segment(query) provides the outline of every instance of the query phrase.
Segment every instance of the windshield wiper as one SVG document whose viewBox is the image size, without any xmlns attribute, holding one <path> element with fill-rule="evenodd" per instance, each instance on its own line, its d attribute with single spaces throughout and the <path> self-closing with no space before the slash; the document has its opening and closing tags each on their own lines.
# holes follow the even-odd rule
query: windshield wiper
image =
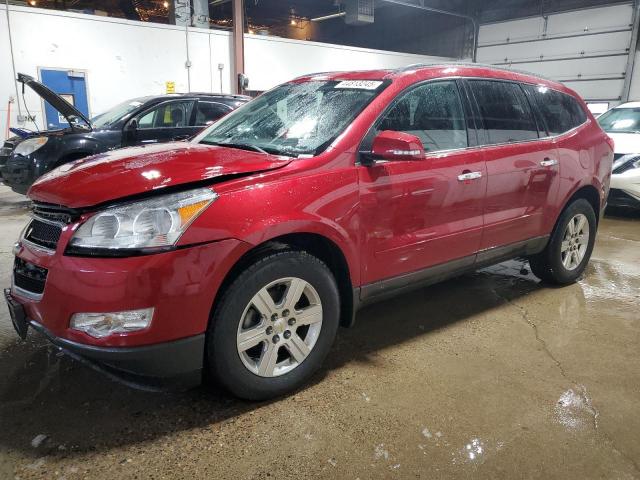
<svg viewBox="0 0 640 480">
<path fill-rule="evenodd" d="M 267 154 L 268 152 L 262 148 L 255 145 L 238 143 L 219 142 L 215 142 L 203 141 L 202 143 L 209 144 L 207 145 L 223 146 L 231 148 L 235 148 L 240 149 L 249 150 L 261 153 Z"/>
</svg>

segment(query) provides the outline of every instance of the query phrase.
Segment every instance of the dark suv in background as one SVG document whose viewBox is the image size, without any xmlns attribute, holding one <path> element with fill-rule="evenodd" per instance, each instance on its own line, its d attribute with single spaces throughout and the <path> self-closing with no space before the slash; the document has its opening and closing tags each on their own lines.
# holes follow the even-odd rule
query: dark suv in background
<svg viewBox="0 0 640 480">
<path fill-rule="evenodd" d="M 16 136 L 6 140 L 0 152 L 0 179 L 16 192 L 24 194 L 35 180 L 43 174 L 62 164 L 88 156 L 121 147 L 186 139 L 194 135 L 203 128 L 248 101 L 251 97 L 202 93 L 172 94 L 135 98 L 124 102 L 90 120 L 62 97 L 27 75 L 19 74 L 18 80 L 24 85 L 28 86 L 63 115 L 69 123 L 70 128 L 32 132 L 24 137 Z"/>
</svg>

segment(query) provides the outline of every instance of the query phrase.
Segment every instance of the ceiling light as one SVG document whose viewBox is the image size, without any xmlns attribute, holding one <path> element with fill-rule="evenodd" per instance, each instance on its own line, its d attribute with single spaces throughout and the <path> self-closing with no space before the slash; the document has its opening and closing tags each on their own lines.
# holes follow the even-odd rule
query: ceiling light
<svg viewBox="0 0 640 480">
<path fill-rule="evenodd" d="M 30 0 L 29 3 L 32 6 L 36 6 L 37 4 L 36 0 Z"/>
<path fill-rule="evenodd" d="M 163 3 L 163 7 L 166 8 L 170 7 L 169 6 L 169 2 L 168 1 L 164 1 Z"/>
<path fill-rule="evenodd" d="M 327 20 L 344 16 L 346 15 L 346 12 L 340 12 L 338 13 L 330 14 L 328 15 L 311 18 L 310 21 L 314 22 L 318 22 Z"/>
</svg>

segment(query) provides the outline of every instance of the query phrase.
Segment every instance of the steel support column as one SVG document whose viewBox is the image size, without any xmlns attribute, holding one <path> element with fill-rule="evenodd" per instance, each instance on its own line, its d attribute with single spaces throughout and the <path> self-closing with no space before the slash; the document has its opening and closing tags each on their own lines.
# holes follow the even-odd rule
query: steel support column
<svg viewBox="0 0 640 480">
<path fill-rule="evenodd" d="M 621 95 L 621 100 L 623 103 L 628 101 L 631 87 L 631 83 L 634 72 L 634 66 L 637 50 L 638 38 L 640 27 L 640 0 L 635 0 L 634 5 L 634 10 L 632 19 L 633 23 L 631 40 L 629 48 L 628 58 L 626 67 L 622 94 Z"/>
<path fill-rule="evenodd" d="M 235 80 L 233 84 L 234 93 L 243 93 L 242 88 L 239 82 L 240 75 L 244 73 L 244 26 L 245 22 L 244 7 L 244 0 L 232 0 L 233 23 L 234 77 Z"/>
</svg>

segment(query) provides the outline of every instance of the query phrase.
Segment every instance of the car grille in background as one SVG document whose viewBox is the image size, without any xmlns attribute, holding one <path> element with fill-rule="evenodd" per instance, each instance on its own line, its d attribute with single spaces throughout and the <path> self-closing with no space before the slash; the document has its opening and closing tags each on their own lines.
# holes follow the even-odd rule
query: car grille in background
<svg viewBox="0 0 640 480">
<path fill-rule="evenodd" d="M 614 162 L 626 154 L 614 154 L 613 160 Z"/>
<path fill-rule="evenodd" d="M 14 285 L 19 288 L 28 292 L 36 294 L 42 294 L 44 291 L 47 275 L 47 269 L 35 265 L 16 257 L 15 259 L 13 272 L 14 276 Z"/>
<path fill-rule="evenodd" d="M 640 157 L 636 157 L 636 158 L 630 160 L 620 165 L 611 172 L 614 174 L 618 174 L 623 173 L 634 168 L 634 163 L 638 161 Z"/>
</svg>

